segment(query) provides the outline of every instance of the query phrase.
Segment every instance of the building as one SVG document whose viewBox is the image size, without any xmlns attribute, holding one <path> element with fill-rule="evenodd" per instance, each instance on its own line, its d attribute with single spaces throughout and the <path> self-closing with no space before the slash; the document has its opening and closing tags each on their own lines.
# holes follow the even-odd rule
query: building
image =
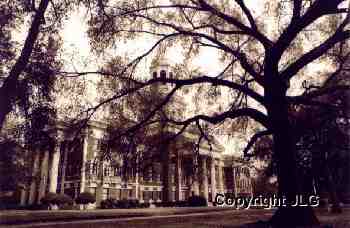
<svg viewBox="0 0 350 228">
<path fill-rule="evenodd" d="M 114 152 L 114 162 L 100 158 L 102 153 L 106 150 L 104 135 L 108 126 L 105 122 L 91 121 L 86 125 L 84 132 L 77 137 L 69 132 L 70 126 L 63 123 L 56 126 L 56 144 L 54 148 L 48 149 L 41 149 L 34 154 L 32 165 L 32 182 L 22 191 L 21 204 L 28 204 L 40 203 L 41 198 L 49 192 L 69 194 L 72 198 L 76 198 L 80 192 L 88 191 L 95 194 L 97 206 L 103 200 L 108 198 L 121 199 L 138 199 L 142 202 L 178 201 L 185 200 L 192 195 L 201 195 L 212 203 L 217 193 L 230 193 L 248 196 L 252 195 L 252 183 L 248 167 L 236 162 L 232 157 L 223 154 L 223 148 L 213 137 L 211 147 L 205 141 L 199 145 L 199 151 L 196 156 L 192 150 L 185 146 L 188 141 L 192 146 L 200 133 L 194 129 L 187 130 L 172 142 L 159 148 L 159 153 L 157 157 L 153 157 L 150 162 L 143 161 L 137 162 L 141 155 L 135 156 L 130 160 L 134 161 L 134 165 L 123 169 L 123 157 Z M 153 69 L 152 77 L 173 77 L 167 64 L 163 62 Z M 176 132 L 176 126 L 168 126 L 164 131 L 169 134 Z M 162 92 L 166 92 L 166 85 L 158 85 Z M 138 150 L 142 148 L 138 144 Z"/>
<path fill-rule="evenodd" d="M 96 195 L 97 204 L 106 198 L 125 199 L 138 199 L 142 202 L 159 201 L 165 200 L 170 201 L 186 200 L 190 195 L 202 195 L 211 203 L 215 197 L 216 193 L 230 193 L 248 196 L 252 195 L 252 183 L 250 177 L 249 169 L 236 162 L 229 156 L 222 154 L 222 146 L 215 142 L 211 151 L 208 145 L 202 144 L 199 151 L 198 161 L 198 168 L 195 174 L 191 171 L 195 161 L 193 152 L 180 149 L 183 137 L 193 137 L 193 132 L 188 132 L 179 140 L 164 148 L 161 152 L 165 154 L 163 158 L 155 159 L 147 169 L 139 169 L 133 167 L 127 171 L 127 180 L 122 177 L 120 165 L 113 166 L 107 161 L 103 161 L 100 166 L 96 160 L 103 147 L 103 132 L 106 126 L 100 122 L 90 122 L 85 133 L 81 137 L 79 145 L 69 149 L 73 137 L 64 137 L 63 130 L 57 137 L 57 143 L 53 150 L 37 151 L 34 155 L 32 163 L 33 170 L 31 183 L 23 190 L 21 201 L 22 205 L 40 203 L 41 198 L 49 192 L 64 193 L 76 198 L 80 192 L 88 191 Z"/>
</svg>

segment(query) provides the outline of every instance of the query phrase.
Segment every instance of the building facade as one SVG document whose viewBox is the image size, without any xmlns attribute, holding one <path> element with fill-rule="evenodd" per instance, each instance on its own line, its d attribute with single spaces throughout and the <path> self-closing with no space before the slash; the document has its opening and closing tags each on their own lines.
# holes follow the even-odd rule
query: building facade
<svg viewBox="0 0 350 228">
<path fill-rule="evenodd" d="M 70 135 L 69 131 L 70 127 L 63 124 L 57 129 L 56 144 L 54 149 L 36 152 L 32 162 L 33 171 L 31 184 L 22 193 L 22 204 L 40 203 L 41 198 L 48 192 L 63 193 L 75 198 L 82 192 L 88 191 L 95 195 L 97 206 L 103 200 L 108 198 L 121 199 L 138 199 L 142 202 L 178 201 L 185 200 L 192 195 L 203 195 L 210 203 L 214 200 L 217 193 L 232 193 L 236 195 L 252 196 L 252 183 L 248 168 L 237 162 L 231 157 L 223 154 L 224 149 L 214 138 L 211 146 L 205 143 L 201 143 L 196 154 L 184 144 L 198 140 L 199 132 L 194 130 L 187 130 L 179 137 L 171 143 L 163 146 L 159 150 L 158 157 L 153 157 L 148 161 L 135 162 L 140 158 L 133 156 L 134 163 L 131 167 L 125 168 L 122 156 L 119 157 L 118 153 L 113 153 L 113 161 L 100 158 L 106 148 L 104 140 L 104 136 L 108 126 L 104 122 L 90 121 L 87 125 L 85 131 L 79 137 Z M 161 77 L 173 78 L 169 65 L 166 61 L 161 60 L 157 66 L 151 67 L 151 74 L 152 78 Z M 170 88 L 163 84 L 159 84 L 150 89 L 155 92 L 166 93 Z M 169 126 L 165 131 L 170 134 L 180 130 Z M 182 99 L 175 99 L 180 104 Z M 175 110 L 166 110 L 170 112 Z"/>
<path fill-rule="evenodd" d="M 73 136 L 67 136 L 62 127 L 57 137 L 56 145 L 53 150 L 37 151 L 34 155 L 32 162 L 32 182 L 22 190 L 21 204 L 37 204 L 48 192 L 63 193 L 75 198 L 82 192 L 90 192 L 96 196 L 96 205 L 106 198 L 123 199 L 137 199 L 143 202 L 178 201 L 185 200 L 192 195 L 202 195 L 210 202 L 214 201 L 216 193 L 230 193 L 248 196 L 252 195 L 252 182 L 250 176 L 249 169 L 241 164 L 236 162 L 229 156 L 223 154 L 223 147 L 214 141 L 211 150 L 207 144 L 200 145 L 198 155 L 194 156 L 193 151 L 189 151 L 181 147 L 181 143 L 188 138 L 196 137 L 193 132 L 185 132 L 183 137 L 169 145 L 162 148 L 159 154 L 166 155 L 154 159 L 146 165 L 142 164 L 142 168 L 135 166 L 129 167 L 123 175 L 122 166 L 123 162 L 120 160 L 119 164 L 111 164 L 109 160 L 99 161 L 99 154 L 103 153 L 103 136 L 106 126 L 100 122 L 90 122 L 78 141 L 72 146 Z"/>
</svg>

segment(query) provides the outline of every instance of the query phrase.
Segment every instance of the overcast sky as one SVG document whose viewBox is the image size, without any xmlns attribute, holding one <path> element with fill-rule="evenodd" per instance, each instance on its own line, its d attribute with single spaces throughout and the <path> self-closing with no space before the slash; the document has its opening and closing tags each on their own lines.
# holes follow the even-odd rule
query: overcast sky
<svg viewBox="0 0 350 228">
<path fill-rule="evenodd" d="M 82 71 L 90 71 L 97 70 L 98 64 L 102 64 L 105 60 L 102 58 L 96 58 L 90 51 L 89 40 L 86 33 L 87 27 L 86 22 L 86 18 L 83 11 L 73 13 L 64 27 L 63 33 L 64 43 L 64 56 L 66 56 L 66 60 L 65 69 L 69 71 L 75 68 Z M 219 73 L 222 69 L 222 63 L 220 62 L 218 53 L 212 49 L 204 49 L 200 54 L 193 62 L 193 66 L 200 68 L 202 72 L 213 75 Z M 117 48 L 109 51 L 111 55 L 126 55 L 135 57 L 139 54 L 147 50 L 152 44 L 152 39 L 145 37 L 136 41 L 131 41 L 124 43 L 120 43 Z M 240 153 L 245 144 L 245 140 L 241 137 L 240 139 L 229 140 L 225 137 L 219 136 L 219 140 L 225 145 L 227 152 L 232 152 L 233 150 Z M 318 76 L 320 73 L 329 70 L 329 65 L 316 63 L 309 66 L 306 71 L 307 75 L 314 75 Z M 170 59 L 173 64 L 183 62 L 183 57 L 176 47 L 167 51 L 167 58 Z M 260 15 L 264 4 L 256 4 L 257 0 L 251 0 L 247 2 L 248 7 L 253 10 L 253 15 L 261 19 Z M 291 83 L 294 87 L 290 90 L 290 94 L 299 94 L 303 91 L 301 89 L 301 84 L 304 79 L 300 77 L 294 79 Z M 150 58 L 142 62 L 141 67 L 144 72 L 148 73 L 148 67 L 150 62 Z M 309 43 L 305 43 L 305 50 L 306 50 L 312 47 Z M 96 91 L 89 91 L 90 95 L 92 96 L 96 95 Z M 270 33 L 274 33 L 273 28 L 271 25 Z"/>
</svg>

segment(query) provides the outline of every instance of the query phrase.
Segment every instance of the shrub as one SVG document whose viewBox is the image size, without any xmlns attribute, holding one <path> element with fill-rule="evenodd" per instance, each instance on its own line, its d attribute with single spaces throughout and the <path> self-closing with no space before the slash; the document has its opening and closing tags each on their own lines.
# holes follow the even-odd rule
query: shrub
<svg viewBox="0 0 350 228">
<path fill-rule="evenodd" d="M 188 202 L 186 201 L 176 201 L 175 204 L 176 207 L 184 207 L 188 206 Z"/>
<path fill-rule="evenodd" d="M 88 192 L 82 192 L 84 193 L 80 193 L 78 197 L 75 200 L 76 203 L 78 204 L 82 204 L 86 205 L 84 204 L 94 203 L 96 202 L 96 198 L 95 197 L 92 193 Z"/>
<path fill-rule="evenodd" d="M 100 208 L 103 209 L 123 208 L 123 209 L 132 208 L 139 208 L 147 205 L 141 205 L 137 199 L 128 199 L 118 200 L 111 198 L 101 201 L 101 203 Z M 149 203 L 148 206 L 149 208 Z"/>
<path fill-rule="evenodd" d="M 207 202 L 206 198 L 202 196 L 195 195 L 188 198 L 188 206 L 194 207 L 207 206 Z"/>
<path fill-rule="evenodd" d="M 139 206 L 139 201 L 136 199 L 125 199 L 117 201 L 117 208 L 138 208 Z"/>
<path fill-rule="evenodd" d="M 61 210 L 79 210 L 79 205 L 65 204 L 63 205 L 62 205 L 58 208 Z"/>
<path fill-rule="evenodd" d="M 150 207 L 150 203 L 146 202 L 145 203 L 141 203 L 139 204 L 139 208 L 149 208 Z"/>
<path fill-rule="evenodd" d="M 69 196 L 65 194 L 58 194 L 56 200 L 56 204 L 59 205 L 66 205 L 64 204 L 72 205 L 73 203 L 73 199 Z"/>
<path fill-rule="evenodd" d="M 45 210 L 47 209 L 47 205 L 41 204 L 30 204 L 32 205 L 28 205 L 24 207 L 24 209 L 29 210 Z"/>
<path fill-rule="evenodd" d="M 40 200 L 42 204 L 46 205 L 53 204 L 58 204 L 58 194 L 50 192 L 48 193 Z"/>
<path fill-rule="evenodd" d="M 18 202 L 15 197 L 11 196 L 4 196 L 0 198 L 0 209 L 18 209 L 20 206 L 19 207 Z"/>
<path fill-rule="evenodd" d="M 140 204 L 138 199 L 131 199 L 130 198 L 129 203 L 130 208 L 139 208 L 139 204 Z"/>
<path fill-rule="evenodd" d="M 188 201 L 172 201 L 170 202 L 158 202 L 154 203 L 156 207 L 184 207 L 188 206 Z"/>
<path fill-rule="evenodd" d="M 103 209 L 109 209 L 116 208 L 116 204 L 117 204 L 116 200 L 112 198 L 108 198 L 110 199 L 103 200 L 101 201 L 100 208 Z"/>
</svg>

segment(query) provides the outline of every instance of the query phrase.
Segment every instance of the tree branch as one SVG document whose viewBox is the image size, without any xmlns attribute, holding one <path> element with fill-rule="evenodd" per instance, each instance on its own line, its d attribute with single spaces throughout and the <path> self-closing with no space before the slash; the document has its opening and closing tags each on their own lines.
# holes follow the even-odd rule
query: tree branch
<svg viewBox="0 0 350 228">
<path fill-rule="evenodd" d="M 334 45 L 349 38 L 350 38 L 350 31 L 345 31 L 337 30 L 333 35 L 324 42 L 317 47 L 305 54 L 296 61 L 289 66 L 281 73 L 281 77 L 286 81 L 290 80 L 292 77 L 296 75 L 299 70 L 300 70 L 308 64 L 315 60 L 324 54 L 330 49 L 334 47 Z"/>
<path fill-rule="evenodd" d="M 324 0 L 319 1 L 315 1 L 309 8 L 305 14 L 298 19 L 297 17 L 300 13 L 301 7 L 299 8 L 299 4 L 300 4 L 299 0 L 295 0 L 294 5 L 295 9 L 293 11 L 294 18 L 291 22 L 283 32 L 277 41 L 274 46 L 274 57 L 279 61 L 285 50 L 289 47 L 292 42 L 300 32 L 319 18 L 324 15 L 337 8 L 337 6 L 344 0 L 322 1 Z M 299 10 L 299 13 L 295 12 Z"/>
<path fill-rule="evenodd" d="M 247 26 L 242 23 L 237 19 L 218 10 L 205 1 L 203 0 L 198 0 L 199 4 L 202 8 L 202 9 L 212 13 L 212 14 L 217 16 L 232 25 L 233 25 L 247 34 L 255 38 L 261 43 L 262 43 L 265 48 L 271 47 L 272 45 L 272 41 L 271 41 L 265 36 L 261 33 Z"/>
<path fill-rule="evenodd" d="M 248 9 L 243 0 L 235 0 L 239 5 L 247 18 L 248 18 L 248 20 L 252 28 L 255 32 L 259 33 L 257 26 L 253 17 L 250 10 Z"/>
<path fill-rule="evenodd" d="M 31 56 L 32 52 L 40 31 L 40 27 L 44 22 L 44 15 L 49 4 L 49 0 L 41 0 L 30 27 L 23 47 L 19 57 L 14 65 L 11 69 L 8 76 L 4 81 L 2 86 L 0 89 L 0 132 L 7 114 L 12 110 L 12 104 L 17 94 L 17 87 L 18 79 L 20 75 L 26 67 L 28 63 Z"/>
<path fill-rule="evenodd" d="M 249 151 L 259 138 L 260 138 L 264 136 L 272 134 L 273 133 L 269 130 L 263 130 L 265 131 L 261 131 L 253 135 L 250 139 L 246 147 L 245 147 L 243 151 L 244 157 L 248 157 L 250 156 Z"/>
<path fill-rule="evenodd" d="M 234 119 L 240 117 L 247 116 L 253 119 L 261 124 L 266 128 L 269 128 L 269 120 L 267 116 L 261 112 L 255 109 L 249 108 L 241 108 L 243 109 L 239 109 L 227 111 L 214 116 L 201 115 L 197 115 L 183 121 L 170 120 L 170 118 L 168 121 L 173 124 L 178 125 L 187 125 L 191 123 L 194 123 L 200 120 L 202 120 L 212 124 L 218 124 L 222 122 L 226 119 Z"/>
</svg>

